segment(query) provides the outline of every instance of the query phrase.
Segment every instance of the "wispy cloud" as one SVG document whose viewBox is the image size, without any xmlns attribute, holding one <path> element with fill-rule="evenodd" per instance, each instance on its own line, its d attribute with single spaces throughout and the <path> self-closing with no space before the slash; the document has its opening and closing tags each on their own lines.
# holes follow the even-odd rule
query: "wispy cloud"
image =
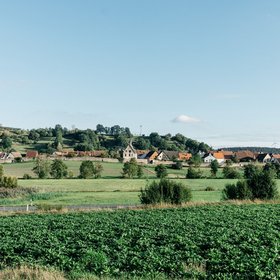
<svg viewBox="0 0 280 280">
<path fill-rule="evenodd" d="M 200 122 L 200 120 L 196 118 L 185 115 L 180 115 L 178 116 L 172 120 L 172 122 L 177 123 L 184 123 L 186 124 L 191 123 L 195 123 Z"/>
</svg>

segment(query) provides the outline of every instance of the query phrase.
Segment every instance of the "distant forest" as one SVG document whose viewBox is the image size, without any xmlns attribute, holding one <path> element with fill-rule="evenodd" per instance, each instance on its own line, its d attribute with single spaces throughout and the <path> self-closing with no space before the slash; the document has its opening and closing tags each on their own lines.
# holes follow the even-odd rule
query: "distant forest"
<svg viewBox="0 0 280 280">
<path fill-rule="evenodd" d="M 248 150 L 257 153 L 268 153 L 279 154 L 280 152 L 280 148 L 266 147 L 229 147 L 227 148 L 223 148 L 220 150 L 232 151 L 234 152 L 244 150 Z"/>
</svg>

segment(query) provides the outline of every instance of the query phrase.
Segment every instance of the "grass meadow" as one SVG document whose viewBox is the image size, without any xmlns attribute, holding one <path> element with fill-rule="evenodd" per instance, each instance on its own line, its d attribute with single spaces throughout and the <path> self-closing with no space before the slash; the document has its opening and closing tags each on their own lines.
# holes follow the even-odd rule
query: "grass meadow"
<svg viewBox="0 0 280 280">
<path fill-rule="evenodd" d="M 4 174 L 10 176 L 14 176 L 19 178 L 19 186 L 26 188 L 34 188 L 37 192 L 24 197 L 10 198 L 1 198 L 0 205 L 24 205 L 32 203 L 34 204 L 67 205 L 103 205 L 112 204 L 132 205 L 139 204 L 139 196 L 141 188 L 145 188 L 148 183 L 156 179 L 153 166 L 144 166 L 144 179 L 121 179 L 122 163 L 102 163 L 104 169 L 101 179 L 37 179 L 32 170 L 34 166 L 34 162 L 26 162 L 22 163 L 4 164 Z M 188 169 L 176 170 L 168 168 L 169 177 L 184 184 L 192 190 L 192 202 L 219 202 L 222 198 L 222 191 L 227 183 L 234 183 L 238 180 L 224 179 L 184 179 Z M 68 170 L 73 172 L 74 176 L 78 176 L 81 161 L 70 161 L 65 161 L 68 166 Z M 210 168 L 201 168 L 205 177 L 210 175 Z M 25 173 L 31 175 L 34 179 L 25 180 L 21 179 Z M 222 172 L 220 168 L 218 177 L 222 177 Z M 213 191 L 206 191 L 205 189 L 211 187 Z M 277 180 L 278 187 L 280 190 L 280 180 Z"/>
</svg>

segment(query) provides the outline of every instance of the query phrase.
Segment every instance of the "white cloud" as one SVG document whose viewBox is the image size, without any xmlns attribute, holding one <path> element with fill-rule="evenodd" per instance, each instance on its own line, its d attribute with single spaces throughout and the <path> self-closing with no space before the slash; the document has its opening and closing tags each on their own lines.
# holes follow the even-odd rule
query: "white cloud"
<svg viewBox="0 0 280 280">
<path fill-rule="evenodd" d="M 181 115 L 177 116 L 175 119 L 174 118 L 172 122 L 177 123 L 195 123 L 200 122 L 200 120 L 186 115 Z"/>
</svg>

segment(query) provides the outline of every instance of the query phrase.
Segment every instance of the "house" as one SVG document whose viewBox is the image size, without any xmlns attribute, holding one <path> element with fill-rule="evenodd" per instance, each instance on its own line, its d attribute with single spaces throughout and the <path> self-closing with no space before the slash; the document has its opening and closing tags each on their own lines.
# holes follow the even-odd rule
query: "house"
<svg viewBox="0 0 280 280">
<path fill-rule="evenodd" d="M 271 156 L 267 153 L 260 153 L 262 154 L 258 154 L 257 158 L 256 158 L 258 162 L 265 163 L 271 162 Z"/>
<path fill-rule="evenodd" d="M 158 152 L 154 151 L 150 151 L 146 154 L 145 158 L 145 160 L 146 158 L 148 163 L 152 163 L 157 157 L 158 156 Z"/>
<path fill-rule="evenodd" d="M 179 158 L 179 153 L 178 151 L 174 151 L 162 150 L 164 151 L 160 151 L 157 157 L 157 160 L 162 161 L 171 161 L 178 160 Z"/>
<path fill-rule="evenodd" d="M 210 153 L 206 153 L 203 158 L 202 158 L 204 163 L 210 163 L 215 160 L 217 159 L 212 155 L 214 154 Z"/>
<path fill-rule="evenodd" d="M 178 155 L 178 159 L 181 161 L 186 161 L 190 160 L 190 159 L 192 156 L 192 154 L 190 153 L 183 152 L 179 152 Z"/>
<path fill-rule="evenodd" d="M 39 156 L 38 151 L 32 150 L 28 150 L 26 153 L 26 158 L 29 159 L 35 159 Z"/>
<path fill-rule="evenodd" d="M 12 152 L 8 154 L 6 158 L 6 159 L 10 160 L 15 161 L 15 160 L 20 161 L 22 160 L 22 156 L 20 152 Z"/>
<path fill-rule="evenodd" d="M 279 163 L 280 165 L 280 154 L 271 154 L 271 162 L 275 163 Z"/>
<path fill-rule="evenodd" d="M 146 156 L 149 152 L 149 150 L 136 150 L 138 160 L 139 159 L 145 159 Z"/>
<path fill-rule="evenodd" d="M 256 157 L 254 153 L 253 152 L 244 150 L 245 151 L 239 151 L 235 153 L 235 156 L 238 161 L 243 162 L 251 162 L 256 160 Z"/>
<path fill-rule="evenodd" d="M 223 153 L 221 152 L 215 152 L 214 151 L 213 156 L 217 161 L 220 165 L 221 164 L 225 162 L 226 161 Z"/>
<path fill-rule="evenodd" d="M 229 161 L 233 159 L 234 157 L 234 153 L 232 151 L 228 151 L 222 150 L 219 152 L 223 153 L 225 161 Z"/>
<path fill-rule="evenodd" d="M 126 148 L 123 152 L 123 157 L 124 161 L 130 161 L 132 158 L 137 159 L 138 156 L 137 153 L 136 149 L 134 148 L 131 142 L 130 142 Z"/>
</svg>

